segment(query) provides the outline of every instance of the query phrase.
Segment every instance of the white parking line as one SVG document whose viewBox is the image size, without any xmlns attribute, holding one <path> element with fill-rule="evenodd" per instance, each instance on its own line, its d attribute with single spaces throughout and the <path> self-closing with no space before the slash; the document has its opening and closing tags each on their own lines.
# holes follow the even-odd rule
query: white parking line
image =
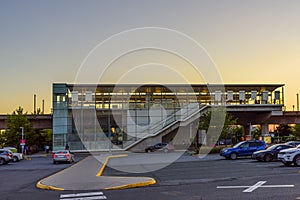
<svg viewBox="0 0 300 200">
<path fill-rule="evenodd" d="M 260 181 L 258 182 L 254 185 L 250 187 L 243 191 L 244 192 L 251 192 L 255 190 L 267 182 L 265 181 Z"/>
<path fill-rule="evenodd" d="M 263 185 L 268 181 L 260 181 L 255 184 L 251 186 L 218 186 L 215 188 L 220 189 L 233 189 L 242 188 L 246 188 L 246 189 L 242 191 L 245 192 L 252 192 L 258 188 L 287 188 L 294 187 L 294 185 Z"/>
</svg>

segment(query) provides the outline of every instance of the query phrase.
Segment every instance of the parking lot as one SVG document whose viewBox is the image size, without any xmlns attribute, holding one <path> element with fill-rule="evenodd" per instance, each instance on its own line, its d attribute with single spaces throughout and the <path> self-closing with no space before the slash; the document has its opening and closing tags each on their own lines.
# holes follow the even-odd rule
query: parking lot
<svg viewBox="0 0 300 200">
<path fill-rule="evenodd" d="M 299 167 L 290 166 L 290 167 L 285 166 L 280 162 L 260 162 L 247 158 L 239 158 L 236 160 L 227 160 L 215 154 L 200 159 L 195 156 L 185 155 L 181 156 L 177 161 L 162 169 L 146 173 L 138 174 L 118 171 L 108 166 L 104 171 L 104 176 L 145 176 L 153 178 L 158 182 L 152 186 L 120 190 L 102 191 L 108 199 L 140 199 L 222 199 L 300 199 L 300 180 Z M 52 160 L 50 156 L 39 157 L 34 157 L 30 160 L 26 160 L 16 163 L 9 163 L 8 165 L 0 166 L 1 181 L 0 194 L 2 199 L 59 199 L 60 195 L 67 194 L 71 191 L 48 191 L 35 188 L 37 181 L 62 169 L 70 166 L 70 164 L 59 164 L 53 165 Z M 127 157 L 109 160 L 111 166 L 116 166 L 121 164 L 127 168 L 131 167 L 131 160 L 138 160 L 145 158 L 154 160 L 166 156 L 174 156 L 178 152 L 166 153 L 153 153 L 148 154 L 144 153 L 134 154 L 129 154 Z M 144 168 L 151 167 L 150 164 L 140 163 Z M 72 191 L 72 193 L 78 193 L 83 191 Z M 128 162 L 124 161 L 129 158 Z"/>
</svg>

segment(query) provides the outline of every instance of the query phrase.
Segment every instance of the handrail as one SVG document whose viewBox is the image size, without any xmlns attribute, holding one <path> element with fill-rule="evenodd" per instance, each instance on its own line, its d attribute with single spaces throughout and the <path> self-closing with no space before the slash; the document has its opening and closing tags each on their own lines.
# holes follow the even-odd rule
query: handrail
<svg viewBox="0 0 300 200">
<path fill-rule="evenodd" d="M 204 105 L 206 106 L 199 107 L 199 104 L 196 105 L 198 106 L 193 106 L 193 108 L 192 112 L 188 112 L 192 110 L 185 110 L 187 111 L 183 113 L 187 115 L 184 117 L 183 119 L 181 114 L 179 119 L 176 119 L 176 113 L 181 112 L 182 112 L 183 109 L 180 110 L 166 118 L 167 119 L 173 117 L 175 117 L 175 120 L 171 121 L 158 130 L 154 130 L 154 131 L 150 133 L 150 131 L 146 132 L 145 135 L 139 134 L 140 137 L 136 138 L 135 142 L 132 143 L 125 147 L 125 150 L 127 150 L 136 144 L 145 139 L 149 137 L 157 136 L 157 135 L 171 127 L 177 123 L 186 121 L 193 117 L 197 114 L 200 113 L 205 110 L 210 106 L 208 105 Z M 158 127 L 160 127 L 158 126 L 164 123 L 162 121 L 161 123 L 153 125 L 153 126 Z M 194 109 L 194 108 L 198 108 L 196 109 Z M 146 129 L 149 130 L 149 129 L 150 128 Z M 188 114 L 191 113 L 190 115 Z M 152 130 L 154 129 L 153 127 Z M 165 121 L 164 119 L 163 121 Z"/>
</svg>

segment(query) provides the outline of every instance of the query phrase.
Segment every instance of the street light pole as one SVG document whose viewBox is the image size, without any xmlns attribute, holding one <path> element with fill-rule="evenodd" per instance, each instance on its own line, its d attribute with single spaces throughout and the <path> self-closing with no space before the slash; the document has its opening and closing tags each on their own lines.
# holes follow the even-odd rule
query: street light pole
<svg viewBox="0 0 300 200">
<path fill-rule="evenodd" d="M 20 127 L 22 131 L 21 136 L 21 140 L 23 143 L 24 139 L 24 127 Z M 24 150 L 24 144 L 21 144 L 22 152 L 23 154 Z"/>
</svg>

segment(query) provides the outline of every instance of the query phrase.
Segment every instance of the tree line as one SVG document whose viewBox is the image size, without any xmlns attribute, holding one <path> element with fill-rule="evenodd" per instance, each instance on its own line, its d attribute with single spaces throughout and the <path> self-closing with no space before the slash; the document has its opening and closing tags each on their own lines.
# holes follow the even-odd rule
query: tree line
<svg viewBox="0 0 300 200">
<path fill-rule="evenodd" d="M 32 152 L 42 150 L 46 144 L 47 145 L 52 146 L 52 130 L 50 129 L 45 129 L 41 130 L 37 129 L 33 129 L 31 124 L 27 116 L 27 112 L 24 112 L 23 108 L 19 107 L 14 111 L 13 110 L 12 114 L 8 115 L 7 118 L 6 122 L 7 128 L 6 130 L 0 133 L 0 147 L 5 147 L 9 146 L 17 148 L 19 151 L 21 148 L 20 144 L 21 134 L 21 127 L 25 128 L 24 129 L 24 138 L 26 142 L 26 146 L 30 148 Z"/>
</svg>

